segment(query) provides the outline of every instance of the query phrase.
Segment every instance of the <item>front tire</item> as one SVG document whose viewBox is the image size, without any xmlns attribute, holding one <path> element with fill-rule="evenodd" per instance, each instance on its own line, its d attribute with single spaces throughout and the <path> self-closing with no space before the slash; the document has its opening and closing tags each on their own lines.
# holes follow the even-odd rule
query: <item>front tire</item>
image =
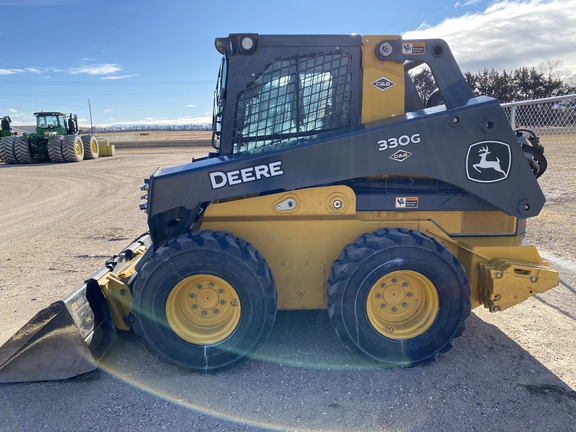
<svg viewBox="0 0 576 432">
<path fill-rule="evenodd" d="M 49 158 L 51 162 L 58 163 L 66 162 L 66 161 L 62 152 L 62 148 L 63 136 L 59 135 L 54 135 L 49 138 L 47 143 L 48 151 Z"/>
<path fill-rule="evenodd" d="M 271 271 L 264 259 L 249 243 L 228 233 L 208 231 L 198 231 L 179 236 L 157 250 L 140 271 L 133 289 L 134 300 L 132 311 L 135 316 L 134 328 L 136 333 L 143 337 L 146 347 L 164 359 L 179 366 L 208 373 L 230 369 L 250 358 L 267 339 L 272 329 L 276 313 L 276 290 Z"/>
<path fill-rule="evenodd" d="M 435 360 L 438 353 L 447 352 L 452 346 L 452 340 L 462 334 L 465 321 L 471 310 L 470 296 L 471 290 L 462 265 L 443 245 L 417 231 L 398 229 L 380 229 L 372 233 L 362 235 L 344 249 L 332 267 L 328 284 L 328 305 L 330 318 L 337 333 L 351 351 L 358 354 L 370 363 L 380 363 L 403 367 L 409 367 Z"/>
<path fill-rule="evenodd" d="M 84 149 L 81 138 L 78 136 L 73 134 L 69 134 L 64 136 L 61 144 L 62 148 L 62 154 L 66 162 L 79 162 L 83 160 L 84 156 Z"/>
</svg>

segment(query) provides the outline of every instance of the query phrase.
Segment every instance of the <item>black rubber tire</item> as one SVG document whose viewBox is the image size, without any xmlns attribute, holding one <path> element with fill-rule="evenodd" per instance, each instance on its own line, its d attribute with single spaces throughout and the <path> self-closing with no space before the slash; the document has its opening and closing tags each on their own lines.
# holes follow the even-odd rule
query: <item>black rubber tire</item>
<svg viewBox="0 0 576 432">
<path fill-rule="evenodd" d="M 522 144 L 521 142 L 521 147 L 527 159 L 531 169 L 535 177 L 538 178 L 546 171 L 547 167 L 547 160 L 544 156 L 542 152 L 527 144 Z"/>
<path fill-rule="evenodd" d="M 48 141 L 47 145 L 48 149 L 48 154 L 51 161 L 55 163 L 62 163 L 66 161 L 62 152 L 62 147 L 63 135 L 53 135 Z"/>
<path fill-rule="evenodd" d="M 426 108 L 434 107 L 437 106 L 445 104 L 445 100 L 443 95 L 439 89 L 435 89 L 430 95 L 427 101 L 426 102 Z"/>
<path fill-rule="evenodd" d="M 443 245 L 419 232 L 405 229 L 380 229 L 374 232 L 362 235 L 352 244 L 345 247 L 332 267 L 327 288 L 329 316 L 337 333 L 351 351 L 359 355 L 368 362 L 403 367 L 410 367 L 435 360 L 438 353 L 447 352 L 452 346 L 452 340 L 464 331 L 465 321 L 471 310 L 471 289 L 463 267 L 455 257 Z M 427 277 L 438 294 L 439 306 L 435 319 L 427 330 L 413 338 L 400 340 L 386 337 L 371 324 L 367 312 L 368 292 L 380 278 L 394 271 L 411 271 Z"/>
<path fill-rule="evenodd" d="M 16 136 L 11 136 L 7 137 L 3 137 L 0 141 L 0 158 L 7 164 L 17 164 L 18 161 L 14 152 L 15 146 L 15 142 L 18 137 Z"/>
<path fill-rule="evenodd" d="M 91 135 L 83 135 L 81 138 L 84 149 L 84 159 L 94 159 L 98 158 L 99 154 L 99 146 L 97 141 L 95 137 Z"/>
<path fill-rule="evenodd" d="M 78 135 L 69 134 L 64 136 L 61 144 L 62 148 L 62 154 L 66 162 L 79 162 L 83 160 L 84 156 L 84 149 L 82 141 Z"/>
<path fill-rule="evenodd" d="M 276 289 L 271 270 L 263 258 L 253 246 L 229 233 L 204 230 L 179 236 L 156 250 L 140 271 L 134 285 L 132 311 L 135 318 L 134 331 L 144 338 L 144 344 L 150 351 L 158 354 L 160 358 L 184 368 L 210 373 L 231 369 L 253 356 L 257 349 L 265 343 L 272 329 L 276 314 Z M 166 308 L 169 295 L 179 282 L 198 274 L 209 274 L 221 278 L 231 285 L 238 295 L 241 307 L 240 319 L 235 329 L 229 336 L 217 343 L 204 345 L 191 343 L 178 336 L 168 323 Z"/>
<path fill-rule="evenodd" d="M 30 152 L 30 148 L 29 143 L 27 138 L 23 136 L 16 138 L 14 145 L 14 153 L 19 164 L 29 164 L 35 161 L 32 156 Z"/>
</svg>

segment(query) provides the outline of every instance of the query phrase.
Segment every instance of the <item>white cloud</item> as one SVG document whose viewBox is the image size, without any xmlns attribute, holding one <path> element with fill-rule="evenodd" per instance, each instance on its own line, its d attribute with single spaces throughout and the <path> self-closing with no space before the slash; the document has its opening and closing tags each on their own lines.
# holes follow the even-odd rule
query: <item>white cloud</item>
<svg viewBox="0 0 576 432">
<path fill-rule="evenodd" d="M 455 8 L 468 6 L 476 4 L 481 2 L 484 0 L 470 0 L 466 1 L 457 1 L 454 6 Z"/>
<path fill-rule="evenodd" d="M 19 73 L 25 72 L 25 70 L 21 69 L 0 69 L 0 75 L 11 75 Z"/>
<path fill-rule="evenodd" d="M 115 73 L 123 69 L 116 64 L 88 64 L 82 66 L 68 69 L 67 72 L 74 75 L 80 74 L 97 75 L 105 75 Z"/>
<path fill-rule="evenodd" d="M 448 19 L 433 27 L 426 27 L 403 34 L 404 39 L 441 38 L 448 42 L 461 68 L 475 72 L 484 68 L 505 69 L 510 70 L 525 66 L 529 67 L 538 65 L 549 60 L 561 60 L 564 68 L 576 70 L 576 0 L 541 0 L 523 1 L 503 0 L 491 5 L 483 12 L 465 15 L 461 17 Z"/>
<path fill-rule="evenodd" d="M 185 106 L 188 108 L 195 108 L 198 106 L 193 104 L 189 104 Z"/>
<path fill-rule="evenodd" d="M 140 74 L 130 74 L 132 75 L 114 76 L 110 76 L 102 77 L 99 79 L 104 80 L 118 80 L 130 78 L 140 76 Z"/>
</svg>

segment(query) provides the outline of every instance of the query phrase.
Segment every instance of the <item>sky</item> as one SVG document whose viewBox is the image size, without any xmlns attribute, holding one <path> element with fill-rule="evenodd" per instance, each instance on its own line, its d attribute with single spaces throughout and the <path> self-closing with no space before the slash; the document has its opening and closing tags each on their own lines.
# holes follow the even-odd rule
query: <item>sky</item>
<svg viewBox="0 0 576 432">
<path fill-rule="evenodd" d="M 400 34 L 406 39 L 441 38 L 447 41 L 463 71 L 477 72 L 483 69 L 511 70 L 521 67 L 537 67 L 546 62 L 560 62 L 557 71 L 570 79 L 576 79 L 576 0 L 399 0 L 330 1 L 292 0 L 285 2 L 266 0 L 165 0 L 161 2 L 149 0 L 0 0 L 0 116 L 10 115 L 13 126 L 35 124 L 33 112 L 44 110 L 78 114 L 80 126 L 90 125 L 89 99 L 94 125 L 149 124 L 207 124 L 211 122 L 213 93 L 221 56 L 214 48 L 214 39 L 233 33 L 288 34 Z"/>
</svg>

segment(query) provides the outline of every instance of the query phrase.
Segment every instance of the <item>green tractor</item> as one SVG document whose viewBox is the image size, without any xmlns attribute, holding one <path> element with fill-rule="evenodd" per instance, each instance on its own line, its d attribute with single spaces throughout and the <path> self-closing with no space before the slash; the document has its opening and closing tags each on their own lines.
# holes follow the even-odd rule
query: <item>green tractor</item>
<svg viewBox="0 0 576 432">
<path fill-rule="evenodd" d="M 11 136 L 3 137 L 0 141 L 0 157 L 7 163 L 19 163 L 24 164 L 42 161 L 63 162 L 78 162 L 84 159 L 96 159 L 99 154 L 99 147 L 96 138 L 90 135 L 80 137 L 78 134 L 77 115 L 70 114 L 68 118 L 62 112 L 36 112 L 35 116 L 37 121 L 36 132 L 22 136 Z"/>
<path fill-rule="evenodd" d="M 1 120 L 0 138 L 6 137 L 8 136 L 12 136 L 11 124 L 11 120 L 9 116 L 4 116 Z"/>
<path fill-rule="evenodd" d="M 9 116 L 5 116 L 1 119 L 0 136 L 0 140 L 5 137 L 9 137 L 13 135 L 13 133 L 11 127 L 11 120 Z M 0 153 L 0 161 L 3 161 L 2 156 Z"/>
</svg>

